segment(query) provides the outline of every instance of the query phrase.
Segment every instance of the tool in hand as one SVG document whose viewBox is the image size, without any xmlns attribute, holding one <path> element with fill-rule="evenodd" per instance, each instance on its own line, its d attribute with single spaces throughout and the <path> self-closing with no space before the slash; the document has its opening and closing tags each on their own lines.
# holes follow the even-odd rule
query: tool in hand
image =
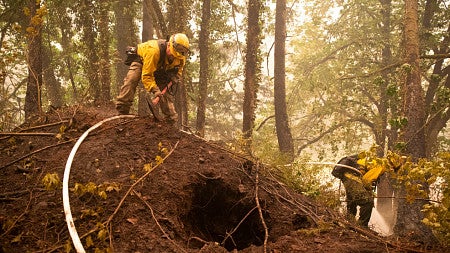
<svg viewBox="0 0 450 253">
<path fill-rule="evenodd" d="M 168 89 L 172 86 L 172 81 L 168 83 L 166 87 L 162 90 L 160 95 L 156 97 L 152 100 L 153 105 L 155 105 L 159 103 L 160 99 L 160 97 L 166 93 Z"/>
</svg>

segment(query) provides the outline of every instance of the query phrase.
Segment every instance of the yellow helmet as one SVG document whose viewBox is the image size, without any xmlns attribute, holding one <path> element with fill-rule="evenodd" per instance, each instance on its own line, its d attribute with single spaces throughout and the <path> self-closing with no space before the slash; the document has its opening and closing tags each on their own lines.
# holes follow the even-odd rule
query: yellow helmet
<svg viewBox="0 0 450 253">
<path fill-rule="evenodd" d="M 189 40 L 187 36 L 185 34 L 181 33 L 177 33 L 177 34 L 172 35 L 169 40 L 169 48 L 170 52 L 174 57 L 179 58 L 184 58 L 188 55 L 189 51 Z"/>
</svg>

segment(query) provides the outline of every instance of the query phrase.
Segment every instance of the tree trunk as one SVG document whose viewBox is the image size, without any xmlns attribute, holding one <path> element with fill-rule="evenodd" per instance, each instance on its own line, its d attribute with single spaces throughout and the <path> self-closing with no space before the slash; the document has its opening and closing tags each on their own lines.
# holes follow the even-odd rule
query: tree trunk
<svg viewBox="0 0 450 253">
<path fill-rule="evenodd" d="M 404 83 L 402 84 L 403 114 L 407 121 L 407 123 L 403 130 L 401 138 L 406 145 L 405 153 L 416 159 L 425 157 L 425 138 L 424 134 L 425 118 L 424 93 L 421 86 L 421 81 L 419 65 L 418 9 L 418 4 L 417 0 L 405 0 L 405 18 L 404 23 L 405 35 L 405 64 L 403 67 L 405 74 Z M 433 237 L 430 229 L 421 222 L 423 215 L 420 210 L 425 201 L 415 200 L 413 204 L 408 203 L 405 198 L 406 194 L 405 186 L 401 185 L 396 194 L 398 198 L 398 207 L 397 222 L 394 228 L 394 232 L 401 237 L 412 236 L 431 241 Z"/>
<path fill-rule="evenodd" d="M 64 64 L 66 68 L 67 75 L 71 85 L 72 93 L 72 101 L 78 102 L 78 91 L 75 83 L 72 66 L 73 58 L 72 60 L 73 45 L 71 41 L 73 35 L 73 31 L 69 28 L 73 26 L 72 19 L 67 13 L 59 14 L 60 21 L 59 28 L 61 31 L 61 45 L 62 49 L 65 53 L 63 57 Z"/>
<path fill-rule="evenodd" d="M 81 23 L 83 32 L 82 38 L 83 38 L 85 44 L 85 48 L 84 52 L 86 59 L 86 71 L 87 77 L 89 84 L 90 90 L 90 94 L 93 99 L 94 103 L 98 102 L 100 98 L 100 93 L 101 89 L 100 86 L 98 68 L 99 70 L 99 61 L 98 50 L 96 41 L 97 39 L 97 34 L 95 31 L 97 27 L 94 10 L 99 6 L 94 6 L 94 3 L 88 0 L 83 0 L 82 7 Z"/>
<path fill-rule="evenodd" d="M 150 4 L 149 7 L 149 12 L 153 18 L 153 23 L 155 23 L 157 28 L 156 30 L 158 37 L 158 38 L 163 39 L 167 36 L 169 36 L 168 31 L 167 25 L 164 19 L 164 17 L 160 6 L 158 0 L 145 0 Z"/>
<path fill-rule="evenodd" d="M 28 49 L 27 53 L 28 63 L 28 71 L 27 88 L 26 92 L 24 110 L 26 119 L 30 117 L 41 113 L 41 95 L 42 73 L 42 64 L 41 53 L 42 41 L 41 30 L 42 22 L 32 22 L 32 19 L 36 19 L 39 15 L 37 11 L 40 7 L 40 3 L 33 0 L 29 0 L 28 5 L 30 10 L 29 19 L 30 19 L 29 26 L 27 30 L 27 39 Z"/>
<path fill-rule="evenodd" d="M 190 9 L 193 5 L 191 1 L 168 0 L 168 7 L 167 16 L 172 18 L 168 19 L 167 25 L 167 29 L 168 35 L 175 33 L 185 33 L 189 38 L 189 29 L 187 25 L 191 17 L 190 13 Z M 186 83 L 191 82 L 187 78 L 186 72 L 187 66 L 185 66 L 183 74 L 183 81 L 178 85 L 176 94 L 175 95 L 175 107 L 178 114 L 178 126 L 183 128 L 188 125 L 188 105 L 187 96 Z M 185 64 L 189 65 L 189 61 Z"/>
<path fill-rule="evenodd" d="M 294 150 L 293 141 L 288 118 L 286 102 L 285 71 L 285 51 L 286 29 L 286 0 L 277 0 L 276 5 L 275 37 L 274 66 L 274 93 L 275 115 L 276 127 L 279 149 L 286 157 L 288 163 L 292 162 L 294 157 Z"/>
<path fill-rule="evenodd" d="M 377 105 L 380 119 L 379 124 L 375 124 L 375 134 L 376 142 L 380 147 L 377 152 L 378 157 L 382 157 L 386 154 L 384 152 L 386 147 L 390 148 L 389 143 L 393 143 L 393 138 L 397 137 L 390 132 L 388 134 L 388 105 L 395 106 L 395 103 L 389 103 L 388 87 L 390 83 L 389 72 L 390 71 L 387 67 L 392 63 L 392 55 L 390 43 L 391 43 L 391 0 L 380 0 L 382 7 L 381 11 L 382 17 L 382 24 L 381 33 L 384 43 L 382 51 L 382 64 L 381 69 L 386 69 L 381 73 L 382 81 L 379 87 L 380 101 Z M 393 215 L 396 211 L 394 208 L 393 189 L 390 178 L 387 176 L 382 176 L 379 183 L 377 185 L 377 196 L 376 207 L 380 214 L 391 229 L 395 221 L 395 215 Z"/>
<path fill-rule="evenodd" d="M 208 84 L 209 70 L 208 63 L 209 65 L 209 36 L 210 14 L 210 4 L 211 0 L 203 0 L 202 13 L 201 29 L 199 38 L 200 62 L 200 68 L 199 89 L 197 107 L 197 117 L 196 126 L 197 132 L 201 137 L 205 136 L 206 109 L 207 88 Z"/>
<path fill-rule="evenodd" d="M 405 33 L 405 63 L 409 65 L 405 68 L 405 79 L 402 88 L 402 92 L 403 106 L 402 111 L 403 115 L 407 120 L 407 124 L 403 131 L 403 136 L 402 140 L 406 142 L 406 153 L 411 155 L 416 158 L 420 158 L 425 157 L 425 140 L 424 129 L 426 120 L 425 115 L 424 92 L 421 86 L 421 82 L 419 62 L 418 11 L 418 4 L 416 0 L 405 0 L 405 21 L 404 25 Z"/>
<path fill-rule="evenodd" d="M 114 3 L 114 11 L 116 19 L 115 22 L 115 37 L 117 41 L 116 55 L 120 60 L 115 64 L 116 76 L 115 94 L 118 94 L 128 70 L 128 66 L 123 63 L 126 57 L 125 51 L 127 46 L 136 46 L 138 42 L 138 38 L 136 35 L 137 28 L 134 23 L 133 14 L 134 9 L 133 1 L 127 0 L 121 0 Z"/>
<path fill-rule="evenodd" d="M 99 32 L 99 41 L 100 46 L 98 49 L 100 57 L 99 66 L 99 72 L 100 86 L 101 90 L 100 93 L 99 102 L 104 103 L 111 101 L 111 77 L 110 64 L 109 43 L 110 39 L 109 24 L 109 18 L 108 14 L 110 5 L 109 0 L 101 0 L 100 3 L 100 7 Z"/>
<path fill-rule="evenodd" d="M 43 83 L 46 88 L 48 99 L 50 103 L 50 107 L 56 108 L 60 108 L 63 104 L 62 97 L 62 91 L 61 84 L 55 75 L 55 71 L 52 62 L 53 57 L 50 45 L 42 47 L 43 52 L 42 56 L 43 78 Z"/>
<path fill-rule="evenodd" d="M 144 42 L 153 39 L 154 35 L 153 31 L 154 29 L 153 20 L 152 20 L 150 15 L 148 14 L 152 11 L 148 9 L 151 5 L 150 4 L 150 0 L 144 0 L 142 8 L 143 8 L 143 22 L 141 40 Z M 138 100 L 138 115 L 143 117 L 146 116 L 152 115 L 148 104 L 146 98 L 150 98 L 150 94 L 142 87 L 138 85 L 137 91 L 139 99 Z"/>
<path fill-rule="evenodd" d="M 433 69 L 425 97 L 425 104 L 427 109 L 428 123 L 425 129 L 426 142 L 426 156 L 431 157 L 438 149 L 438 136 L 442 129 L 446 127 L 447 123 L 450 119 L 450 105 L 448 102 L 448 96 L 442 96 L 440 90 L 450 89 L 450 70 L 445 61 L 448 60 L 443 57 L 436 60 Z M 422 20 L 422 24 L 421 41 L 423 41 L 425 45 L 432 44 L 429 42 L 436 39 L 432 36 L 433 24 L 433 18 L 435 18 L 438 4 L 436 0 L 427 0 Z M 450 38 L 448 35 L 447 37 L 434 46 L 425 48 L 424 50 L 431 49 L 435 55 L 444 55 L 450 51 Z M 450 22 L 447 22 L 447 34 L 450 34 Z"/>
<path fill-rule="evenodd" d="M 242 130 L 245 143 L 243 148 L 250 152 L 252 143 L 251 138 L 252 138 L 255 116 L 257 98 L 258 82 L 260 71 L 260 62 L 259 55 L 260 53 L 259 46 L 261 42 L 261 28 L 259 24 L 260 15 L 262 4 L 260 0 L 256 0 L 254 1 L 248 1 L 248 27 L 246 43 L 247 50 L 246 50 L 245 73 L 244 90 L 243 113 L 243 126 Z"/>
</svg>

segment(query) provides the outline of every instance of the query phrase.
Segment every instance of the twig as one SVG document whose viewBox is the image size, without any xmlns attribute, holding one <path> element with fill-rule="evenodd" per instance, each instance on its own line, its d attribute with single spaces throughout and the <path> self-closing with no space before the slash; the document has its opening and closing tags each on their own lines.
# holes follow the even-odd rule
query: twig
<svg viewBox="0 0 450 253">
<path fill-rule="evenodd" d="M 112 231 L 113 231 L 112 228 L 112 223 L 108 224 L 110 225 L 109 230 L 109 241 L 110 249 L 113 253 L 114 251 L 114 247 L 112 241 L 113 241 L 112 236 L 113 238 Z"/>
<path fill-rule="evenodd" d="M 266 253 L 267 251 L 267 243 L 269 234 L 268 233 L 268 229 L 264 219 L 261 207 L 259 201 L 258 191 L 259 185 L 259 162 L 256 166 L 255 186 L 255 200 L 258 210 L 260 216 L 261 222 L 264 228 L 265 232 L 264 245 L 263 247 L 264 251 L 262 252 Z"/>
<path fill-rule="evenodd" d="M 209 177 L 198 172 L 195 173 L 197 174 L 203 178 L 209 180 L 217 180 L 223 177 L 220 175 L 213 177 Z"/>
<path fill-rule="evenodd" d="M 51 145 L 45 147 L 32 152 L 17 159 L 1 167 L 0 166 L 0 170 L 5 168 L 13 164 L 26 158 L 42 151 L 50 148 L 62 145 L 68 143 L 72 142 L 74 140 L 69 140 L 67 141 L 66 141 L 58 143 Z"/>
<path fill-rule="evenodd" d="M 256 129 L 255 131 L 259 131 L 262 126 L 270 119 L 275 117 L 275 115 L 272 115 L 263 120 L 260 124 Z"/>
<path fill-rule="evenodd" d="M 159 223 L 154 214 L 153 208 L 151 206 L 146 200 L 142 198 L 141 194 L 137 192 L 133 189 L 132 191 L 150 210 L 152 217 L 158 227 L 166 238 L 174 245 L 183 252 L 187 252 L 172 240 Z"/>
<path fill-rule="evenodd" d="M 111 216 L 109 217 L 105 223 L 107 224 L 111 222 L 114 216 L 115 216 L 122 205 L 127 196 L 129 195 L 135 186 L 148 176 L 151 172 L 162 164 L 174 151 L 179 143 L 179 141 L 177 141 L 177 142 L 175 145 L 167 155 L 163 158 L 161 163 L 156 165 L 147 172 L 134 183 L 131 185 L 129 189 L 122 198 L 118 205 Z"/>
<path fill-rule="evenodd" d="M 224 245 L 225 241 L 233 234 L 246 219 L 255 209 L 257 209 L 256 205 L 255 207 L 252 208 L 241 220 L 231 232 L 227 233 L 227 235 L 223 240 L 221 243 L 221 245 Z"/>
<path fill-rule="evenodd" d="M 55 133 L 37 132 L 9 132 L 7 133 L 0 133 L 0 136 L 51 136 L 53 137 L 57 135 Z"/>
<path fill-rule="evenodd" d="M 208 241 L 205 240 L 201 238 L 197 237 L 193 236 L 195 237 L 190 237 L 188 240 L 188 245 L 189 247 L 190 240 L 193 239 L 194 239 L 204 244 L 204 245 L 208 244 Z"/>
<path fill-rule="evenodd" d="M 28 202 L 24 212 L 20 215 L 17 218 L 11 225 L 4 233 L 0 235 L 0 238 L 8 234 L 19 220 L 27 213 L 31 203 L 33 199 L 32 194 L 32 192 L 30 192 L 30 198 Z"/>
<path fill-rule="evenodd" d="M 62 121 L 53 123 L 42 125 L 32 127 L 24 129 L 20 129 L 19 132 L 22 132 L 32 130 L 38 129 L 42 128 L 56 125 L 69 122 L 70 121 L 64 120 Z M 5 137 L 0 138 L 0 140 L 6 139 L 9 137 L 7 136 Z"/>
<path fill-rule="evenodd" d="M 21 191 L 8 192 L 0 193 L 0 197 L 7 197 L 11 196 L 22 195 L 26 193 L 29 193 L 29 190 L 19 190 Z M 46 191 L 43 189 L 38 189 L 38 191 Z"/>
<path fill-rule="evenodd" d="M 21 129 L 20 132 L 32 130 L 48 127 L 58 125 L 60 124 L 69 122 L 68 120 L 65 120 L 57 122 L 41 125 L 36 126 L 24 129 Z"/>
</svg>

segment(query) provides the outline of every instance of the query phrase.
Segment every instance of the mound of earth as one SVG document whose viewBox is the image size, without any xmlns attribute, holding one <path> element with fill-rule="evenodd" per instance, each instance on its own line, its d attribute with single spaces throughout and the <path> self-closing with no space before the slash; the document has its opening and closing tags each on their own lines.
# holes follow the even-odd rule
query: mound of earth
<svg viewBox="0 0 450 253">
<path fill-rule="evenodd" d="M 443 251 L 413 242 L 391 241 L 346 221 L 341 215 L 311 200 L 287 187 L 274 171 L 217 145 L 147 117 L 126 117 L 110 119 L 115 115 L 114 108 L 110 105 L 101 107 L 74 107 L 57 110 L 28 122 L 12 133 L 3 133 L 0 137 L 0 177 L 1 185 L 0 194 L 1 252 L 65 252 L 74 251 L 65 216 L 61 186 L 71 152 L 74 152 L 74 144 L 79 143 L 69 167 L 69 207 L 77 234 L 86 252 L 298 252 L 424 252 Z"/>
</svg>

